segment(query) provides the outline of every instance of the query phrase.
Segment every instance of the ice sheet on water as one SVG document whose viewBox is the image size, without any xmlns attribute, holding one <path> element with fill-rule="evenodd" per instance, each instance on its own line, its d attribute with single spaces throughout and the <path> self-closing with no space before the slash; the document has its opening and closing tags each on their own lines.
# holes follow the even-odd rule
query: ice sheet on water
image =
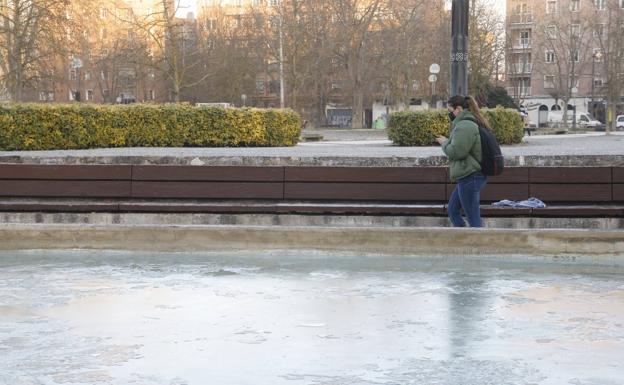
<svg viewBox="0 0 624 385">
<path fill-rule="evenodd" d="M 624 349 L 624 290 L 622 269 L 591 270 L 586 266 L 518 263 L 499 263 L 492 259 L 438 258 L 381 258 L 343 255 L 299 254 L 182 253 L 62 252 L 0 253 L 0 384 L 109 383 L 172 384 L 205 384 L 207 374 L 219 385 L 399 384 L 440 383 L 450 385 L 471 377 L 471 383 L 560 385 L 576 378 L 582 385 L 593 383 L 587 378 L 588 368 L 605 384 L 624 378 L 624 368 L 618 357 Z"/>
</svg>

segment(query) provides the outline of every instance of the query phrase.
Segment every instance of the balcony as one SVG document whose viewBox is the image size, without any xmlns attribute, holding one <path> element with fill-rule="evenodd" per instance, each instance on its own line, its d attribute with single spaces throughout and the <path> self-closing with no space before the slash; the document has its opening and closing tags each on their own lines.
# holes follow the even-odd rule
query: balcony
<svg viewBox="0 0 624 385">
<path fill-rule="evenodd" d="M 512 50 L 516 51 L 527 51 L 531 50 L 532 46 L 531 39 L 521 39 L 513 42 Z"/>
<path fill-rule="evenodd" d="M 534 21 L 533 14 L 531 13 L 523 13 L 519 14 L 512 14 L 510 17 L 510 22 L 509 24 L 511 28 L 517 27 L 521 27 L 525 28 L 528 25 L 532 25 Z"/>
<path fill-rule="evenodd" d="M 531 96 L 531 87 L 529 86 L 523 86 L 519 87 L 507 87 L 507 91 L 508 93 L 511 97 L 520 98 L 524 97 Z"/>
<path fill-rule="evenodd" d="M 509 74 L 510 76 L 519 75 L 528 75 L 532 73 L 532 63 L 512 63 L 510 66 L 509 71 L 510 69 Z"/>
</svg>

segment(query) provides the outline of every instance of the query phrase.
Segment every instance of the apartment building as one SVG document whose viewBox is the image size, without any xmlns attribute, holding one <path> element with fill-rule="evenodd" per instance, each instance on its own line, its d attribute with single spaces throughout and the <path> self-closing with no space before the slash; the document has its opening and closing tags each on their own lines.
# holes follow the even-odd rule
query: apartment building
<svg viewBox="0 0 624 385">
<path fill-rule="evenodd" d="M 57 59 L 37 86 L 36 95 L 32 95 L 31 99 L 41 102 L 69 103 L 73 102 L 94 103 L 125 103 L 159 101 L 168 101 L 167 86 L 154 62 L 150 61 L 155 53 L 162 45 L 149 38 L 137 24 L 151 18 L 162 17 L 164 11 L 161 0 L 97 0 L 90 3 L 88 9 L 80 2 L 73 3 L 69 16 L 70 24 L 78 26 L 73 29 L 68 28 L 67 48 L 72 52 L 69 57 Z M 168 12 L 173 12 L 172 2 Z"/>
<path fill-rule="evenodd" d="M 530 122 L 542 126 L 547 125 L 553 110 L 560 114 L 563 108 L 574 109 L 578 112 L 589 112 L 604 121 L 604 108 L 603 97 L 608 76 L 605 70 L 604 60 L 608 59 L 603 52 L 604 42 L 611 37 L 605 36 L 608 24 L 624 10 L 624 0 L 507 0 L 507 11 L 506 30 L 508 42 L 506 56 L 508 93 L 528 109 Z"/>
</svg>

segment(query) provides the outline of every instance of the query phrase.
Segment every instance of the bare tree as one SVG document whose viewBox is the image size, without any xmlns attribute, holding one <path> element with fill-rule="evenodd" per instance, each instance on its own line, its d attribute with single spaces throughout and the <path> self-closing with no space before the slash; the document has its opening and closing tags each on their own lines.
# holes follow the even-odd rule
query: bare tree
<svg viewBox="0 0 624 385">
<path fill-rule="evenodd" d="M 560 9 L 556 14 L 552 15 L 548 22 L 541 30 L 537 31 L 539 44 L 537 52 L 544 52 L 543 56 L 538 53 L 535 63 L 539 64 L 538 69 L 551 84 L 549 84 L 549 93 L 556 101 L 561 100 L 563 104 L 562 109 L 562 123 L 564 128 L 568 128 L 568 104 L 578 90 L 579 80 L 582 74 L 587 72 L 587 67 L 590 62 L 591 50 L 588 44 L 589 40 L 587 35 L 592 33 L 592 29 L 586 19 L 579 18 L 578 13 L 572 13 L 565 9 Z"/>
<path fill-rule="evenodd" d="M 180 102 L 183 90 L 191 88 L 201 83 L 211 75 L 203 64 L 199 50 L 203 48 L 198 44 L 197 27 L 194 20 L 176 19 L 176 13 L 180 5 L 180 0 L 158 0 L 154 5 L 152 12 L 141 15 L 134 15 L 126 21 L 134 28 L 138 38 L 145 40 L 153 54 L 151 64 L 154 69 L 162 73 L 163 77 L 171 87 L 171 101 Z"/>
<path fill-rule="evenodd" d="M 487 100 L 487 93 L 492 80 L 496 79 L 498 66 L 504 53 L 504 47 L 499 38 L 503 33 L 504 27 L 504 21 L 502 15 L 497 12 L 491 5 L 482 0 L 471 0 L 470 6 L 469 31 L 469 44 L 470 50 L 469 71 L 470 75 L 469 80 L 469 89 L 471 94 L 476 96 L 481 101 Z"/>
<path fill-rule="evenodd" d="M 602 90 L 607 103 L 607 109 L 606 134 L 616 130 L 616 122 L 615 115 L 617 115 L 618 105 L 621 101 L 624 85 L 624 8 L 617 2 L 614 1 L 606 3 L 606 17 L 601 18 L 597 17 L 593 18 L 594 24 L 594 37 L 597 48 L 591 55 L 594 62 L 597 56 L 601 57 L 598 64 L 602 66 L 604 84 Z M 593 83 L 597 79 L 592 79 Z"/>
<path fill-rule="evenodd" d="M 25 91 L 39 81 L 43 74 L 50 74 L 51 63 L 57 57 L 64 46 L 62 42 L 68 33 L 68 0 L 0 0 L 0 68 L 2 72 L 0 79 L 4 84 L 11 99 L 15 101 L 22 101 L 25 97 Z"/>
<path fill-rule="evenodd" d="M 384 4 L 381 0 L 335 0 L 330 4 L 336 19 L 334 37 L 337 43 L 334 54 L 343 67 L 347 81 L 346 93 L 351 100 L 352 114 L 351 128 L 363 128 L 363 123 L 365 90 L 374 68 L 369 64 L 374 57 L 369 46 L 375 20 L 385 11 Z"/>
</svg>

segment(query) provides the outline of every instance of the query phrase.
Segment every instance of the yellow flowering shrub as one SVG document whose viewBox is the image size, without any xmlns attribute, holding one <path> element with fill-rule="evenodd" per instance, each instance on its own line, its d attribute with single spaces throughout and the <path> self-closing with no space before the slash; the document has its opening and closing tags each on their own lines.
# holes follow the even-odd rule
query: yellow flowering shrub
<svg viewBox="0 0 624 385">
<path fill-rule="evenodd" d="M 121 147 L 173 147 L 192 146 L 215 147 L 232 146 L 295 146 L 300 138 L 300 117 L 291 110 L 275 110 L 244 108 L 202 108 L 183 103 L 179 104 L 151 105 L 147 104 L 115 105 L 74 104 L 70 105 L 46 104 L 12 104 L 0 105 L 0 150 L 52 150 Z"/>
</svg>

